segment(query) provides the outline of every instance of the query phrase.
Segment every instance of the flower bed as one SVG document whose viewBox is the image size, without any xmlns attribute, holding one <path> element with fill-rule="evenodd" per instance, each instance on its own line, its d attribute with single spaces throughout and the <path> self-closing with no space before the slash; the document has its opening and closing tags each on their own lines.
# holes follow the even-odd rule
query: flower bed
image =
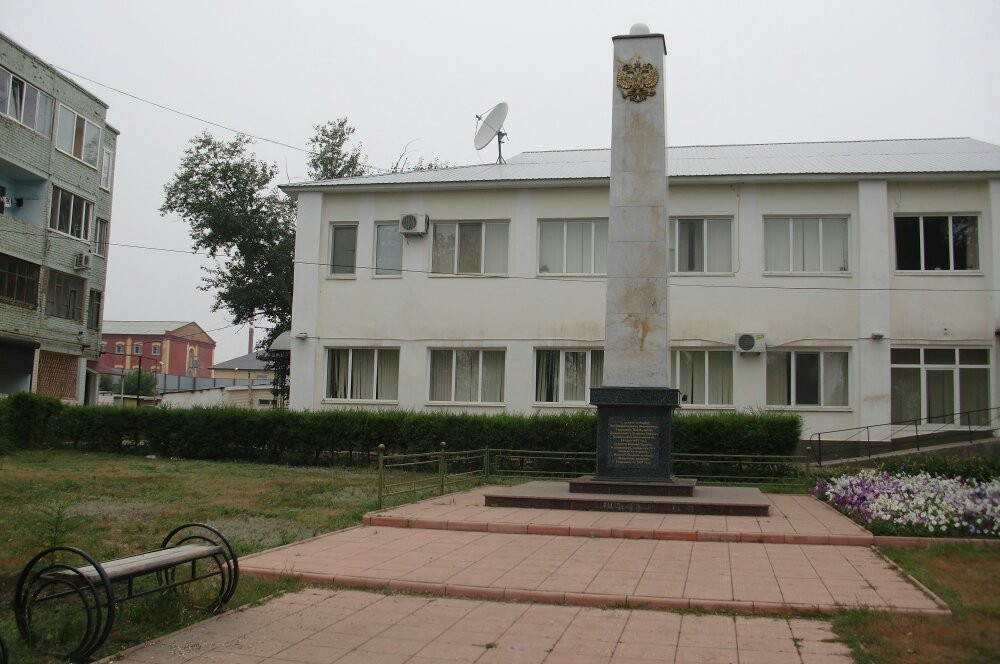
<svg viewBox="0 0 1000 664">
<path fill-rule="evenodd" d="M 913 474 L 867 469 L 854 473 L 819 481 L 812 493 L 862 525 L 874 534 L 895 535 L 981 537 L 1000 537 L 1000 480 L 982 481 L 957 477 L 934 476 L 924 472 Z"/>
</svg>

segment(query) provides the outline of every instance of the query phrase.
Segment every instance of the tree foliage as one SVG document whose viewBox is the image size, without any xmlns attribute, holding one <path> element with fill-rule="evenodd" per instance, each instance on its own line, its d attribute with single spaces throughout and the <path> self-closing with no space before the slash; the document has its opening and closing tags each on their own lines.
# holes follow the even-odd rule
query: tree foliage
<svg viewBox="0 0 1000 664">
<path fill-rule="evenodd" d="M 208 131 L 192 138 L 173 179 L 164 186 L 165 200 L 159 211 L 163 214 L 174 213 L 189 224 L 194 250 L 206 250 L 216 263 L 206 269 L 202 290 L 215 292 L 214 310 L 226 309 L 235 324 L 247 323 L 260 316 L 272 325 L 266 344 L 290 326 L 293 277 L 295 202 L 270 185 L 279 168 L 258 159 L 247 150 L 253 141 L 240 134 L 230 141 L 216 140 Z"/>
<path fill-rule="evenodd" d="M 137 393 L 141 396 L 154 396 L 156 389 L 156 381 L 154 375 L 149 371 L 142 371 L 141 375 L 137 368 L 124 373 L 124 384 L 121 392 L 126 395 L 136 395 Z"/>
<path fill-rule="evenodd" d="M 347 124 L 347 118 L 343 117 L 314 127 L 316 134 L 309 140 L 310 154 L 308 161 L 310 179 L 318 180 L 331 179 L 365 175 L 369 171 L 360 143 L 350 148 L 347 144 L 356 129 Z"/>
</svg>

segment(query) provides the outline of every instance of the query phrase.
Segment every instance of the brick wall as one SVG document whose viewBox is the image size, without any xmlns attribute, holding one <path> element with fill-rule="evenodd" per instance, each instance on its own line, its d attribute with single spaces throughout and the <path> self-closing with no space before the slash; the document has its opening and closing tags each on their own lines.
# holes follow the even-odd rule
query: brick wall
<svg viewBox="0 0 1000 664">
<path fill-rule="evenodd" d="M 75 401 L 77 396 L 78 364 L 78 356 L 52 352 L 41 350 L 39 354 L 39 362 L 37 382 L 37 392 L 43 394 Z"/>
</svg>

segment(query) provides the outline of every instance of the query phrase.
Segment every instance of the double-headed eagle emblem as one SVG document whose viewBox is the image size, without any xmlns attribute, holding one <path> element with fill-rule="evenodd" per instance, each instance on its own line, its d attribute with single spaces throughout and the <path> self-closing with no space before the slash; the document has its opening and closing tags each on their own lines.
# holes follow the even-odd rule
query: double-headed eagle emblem
<svg viewBox="0 0 1000 664">
<path fill-rule="evenodd" d="M 623 99 L 628 99 L 636 103 L 641 102 L 656 94 L 655 89 L 659 79 L 659 71 L 651 64 L 642 62 L 640 58 L 636 57 L 632 64 L 622 64 L 617 73 L 617 86 L 621 92 Z"/>
</svg>

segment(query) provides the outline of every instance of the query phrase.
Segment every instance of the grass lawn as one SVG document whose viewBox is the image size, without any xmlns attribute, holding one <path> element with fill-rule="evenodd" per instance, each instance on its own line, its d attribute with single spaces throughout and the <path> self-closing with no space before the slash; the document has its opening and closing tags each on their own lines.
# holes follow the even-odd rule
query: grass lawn
<svg viewBox="0 0 1000 664">
<path fill-rule="evenodd" d="M 834 625 L 838 635 L 851 645 L 858 662 L 862 664 L 918 663 L 923 664 L 945 663 L 992 664 L 1000 661 L 1000 548 L 978 548 L 967 545 L 939 545 L 925 549 L 905 548 L 883 548 L 882 552 L 931 589 L 949 605 L 954 615 L 949 618 L 853 611 L 843 613 L 834 618 Z"/>
<path fill-rule="evenodd" d="M 50 662 L 23 649 L 10 606 L 18 573 L 29 558 L 43 547 L 59 544 L 76 546 L 103 560 L 155 548 L 170 530 L 184 522 L 203 521 L 218 526 L 242 555 L 359 523 L 362 515 L 376 507 L 376 475 L 370 470 L 296 468 L 262 465 L 157 459 L 65 451 L 21 451 L 0 459 L 0 631 L 12 649 L 11 662 Z M 203 613 L 189 611 L 167 595 L 126 604 L 106 645 L 95 655 L 102 656 L 205 617 Z M 287 582 L 259 581 L 243 577 L 229 607 L 243 605 L 292 586 Z"/>
</svg>

